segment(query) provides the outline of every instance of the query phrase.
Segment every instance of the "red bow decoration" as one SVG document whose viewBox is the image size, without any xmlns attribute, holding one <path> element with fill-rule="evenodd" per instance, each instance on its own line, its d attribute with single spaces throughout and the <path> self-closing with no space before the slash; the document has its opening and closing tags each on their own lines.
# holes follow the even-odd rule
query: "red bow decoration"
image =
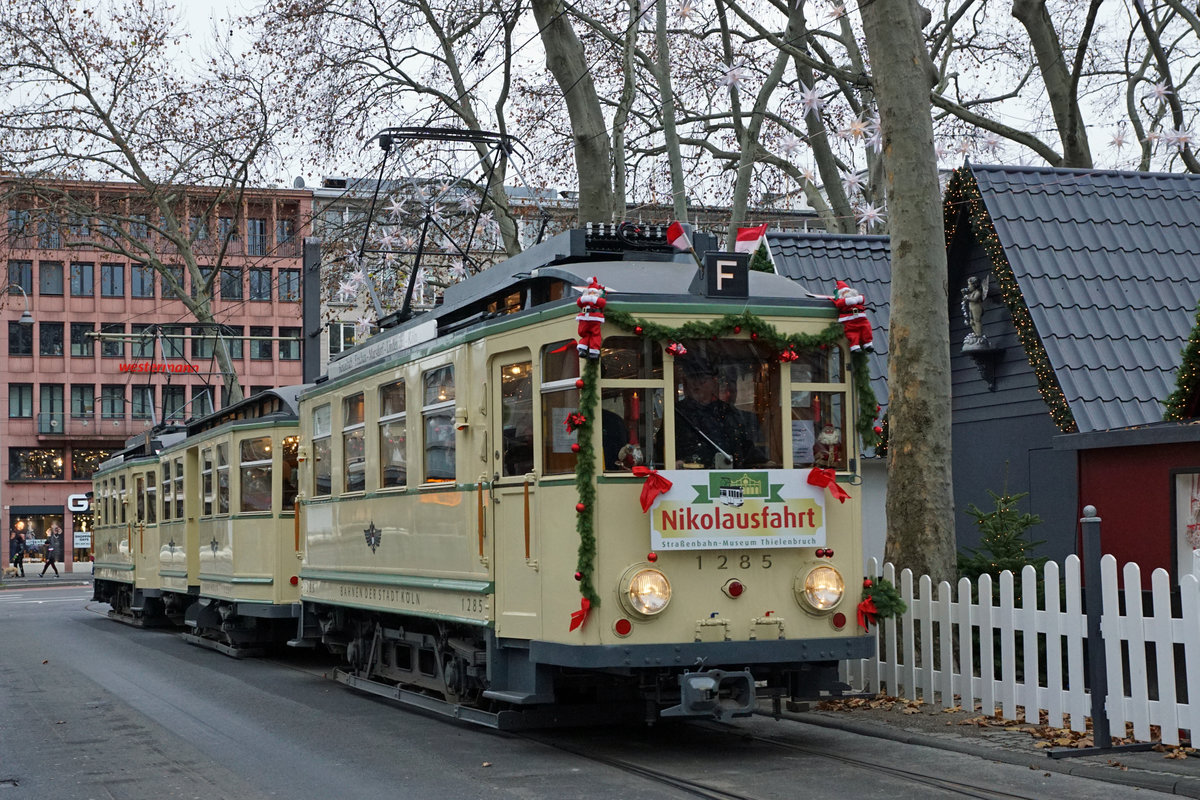
<svg viewBox="0 0 1200 800">
<path fill-rule="evenodd" d="M 564 352 L 568 350 L 577 347 L 578 341 L 573 339 L 567 341 L 564 345 L 549 352 L 556 353 Z"/>
<path fill-rule="evenodd" d="M 783 362 L 792 362 L 798 360 L 800 356 L 793 348 L 790 344 L 786 349 L 781 352 L 780 359 Z"/>
<path fill-rule="evenodd" d="M 828 489 L 831 495 L 842 503 L 851 496 L 836 482 L 836 471 L 832 469 L 812 468 L 807 479 L 808 484 Z"/>
<path fill-rule="evenodd" d="M 567 432 L 572 432 L 577 428 L 581 427 L 587 420 L 583 414 L 578 412 L 573 412 L 568 414 L 564 422 Z"/>
<path fill-rule="evenodd" d="M 878 620 L 878 610 L 874 603 L 873 597 L 869 596 L 858 604 L 857 609 L 857 622 L 865 631 L 869 631 L 869 624 L 877 624 Z"/>
<path fill-rule="evenodd" d="M 634 466 L 632 472 L 635 477 L 646 477 L 640 496 L 640 502 L 644 512 L 648 512 L 654 501 L 658 495 L 666 492 L 672 488 L 672 482 L 653 469 L 642 466 Z"/>
<path fill-rule="evenodd" d="M 673 342 L 666 347 L 666 352 L 677 357 L 686 355 L 688 349 L 678 342 Z"/>
<path fill-rule="evenodd" d="M 586 597 L 581 599 L 581 605 L 580 609 L 571 613 L 571 620 L 569 628 L 569 632 L 573 631 L 583 626 L 587 618 L 590 608 L 590 600 Z"/>
</svg>

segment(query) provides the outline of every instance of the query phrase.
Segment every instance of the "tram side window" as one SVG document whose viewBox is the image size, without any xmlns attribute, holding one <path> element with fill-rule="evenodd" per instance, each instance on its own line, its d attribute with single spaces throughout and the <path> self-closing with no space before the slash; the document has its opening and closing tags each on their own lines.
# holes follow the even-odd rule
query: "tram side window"
<svg viewBox="0 0 1200 800">
<path fill-rule="evenodd" d="M 343 476 L 345 492 L 357 492 L 365 490 L 365 435 L 364 412 L 364 393 L 360 392 L 343 400 L 343 458 L 344 472 Z"/>
<path fill-rule="evenodd" d="M 184 509 L 185 505 L 183 464 L 183 458 L 177 458 L 174 462 L 174 477 L 173 494 L 175 505 L 175 510 L 174 514 L 175 518 L 181 520 L 185 519 L 185 513 Z"/>
<path fill-rule="evenodd" d="M 780 387 L 780 365 L 777 353 L 763 343 L 734 340 L 716 341 L 684 340 L 687 354 L 675 360 L 675 392 L 674 455 L 676 468 L 726 469 L 783 466 Z"/>
<path fill-rule="evenodd" d="M 626 471 L 635 466 L 664 467 L 663 446 L 660 433 L 664 420 L 663 356 L 660 346 L 654 342 L 640 337 L 614 336 L 604 340 L 601 355 L 601 377 L 604 383 L 601 389 L 601 424 L 603 469 L 607 471 Z"/>
<path fill-rule="evenodd" d="M 312 417 L 312 473 L 313 479 L 312 492 L 313 496 L 322 496 L 331 494 L 331 407 L 328 403 L 313 410 Z"/>
<path fill-rule="evenodd" d="M 162 464 L 162 474 L 161 483 L 163 504 L 162 511 L 162 520 L 166 522 L 171 520 L 173 507 L 171 489 L 172 482 L 171 477 L 171 461 L 164 461 Z"/>
<path fill-rule="evenodd" d="M 286 436 L 282 441 L 282 495 L 281 510 L 294 509 L 298 490 L 298 452 L 299 436 Z"/>
<path fill-rule="evenodd" d="M 543 347 L 541 352 L 542 438 L 543 442 L 542 469 L 545 475 L 568 474 L 575 472 L 577 458 L 571 447 L 577 440 L 577 432 L 568 432 L 565 427 L 566 417 L 579 408 L 579 391 L 574 384 L 580 375 L 579 368 L 580 361 L 576 353 L 573 340 L 553 342 Z"/>
<path fill-rule="evenodd" d="M 506 364 L 501 367 L 502 382 L 501 393 L 503 431 L 502 454 L 502 475 L 507 476 L 525 475 L 533 469 L 534 457 L 532 378 L 532 362 L 527 360 L 518 363 Z"/>
<path fill-rule="evenodd" d="M 379 393 L 380 487 L 406 486 L 407 482 L 406 413 L 405 382 L 401 380 L 382 386 Z"/>
<path fill-rule="evenodd" d="M 810 351 L 802 354 L 800 359 L 792 363 L 790 371 L 791 389 L 791 440 L 793 467 L 814 467 L 844 470 L 848 467 L 847 429 L 847 398 L 845 382 L 844 360 L 840 348 L 832 348 L 827 351 Z"/>
<path fill-rule="evenodd" d="M 145 475 L 146 509 L 146 522 L 149 524 L 157 524 L 157 485 L 155 476 L 153 471 L 147 471 Z"/>
<path fill-rule="evenodd" d="M 145 485 L 143 475 L 139 474 L 135 476 L 134 489 L 136 508 L 136 513 L 135 522 L 146 522 L 145 495 Z"/>
<path fill-rule="evenodd" d="M 216 447 L 217 485 L 216 489 L 217 503 L 217 514 L 229 514 L 229 503 L 230 483 L 229 474 L 230 470 L 229 463 L 229 443 L 219 443 Z"/>
<path fill-rule="evenodd" d="M 214 489 L 213 474 L 213 454 L 211 448 L 207 448 L 202 451 L 202 495 L 203 499 L 202 516 L 210 516 L 213 512 Z"/>
<path fill-rule="evenodd" d="M 456 450 L 454 415 L 455 409 L 455 390 L 453 366 L 449 365 L 427 371 L 423 375 L 423 402 L 422 411 L 424 434 L 424 482 L 450 482 L 455 480 L 456 474 L 455 454 Z"/>
<path fill-rule="evenodd" d="M 126 507 L 127 502 L 126 487 L 126 479 L 124 475 L 118 476 L 118 495 L 116 499 L 119 509 L 119 523 L 123 524 L 127 522 Z"/>
<path fill-rule="evenodd" d="M 243 440 L 240 446 L 240 508 L 242 512 L 271 511 L 272 473 L 272 445 L 270 437 L 259 437 Z"/>
</svg>

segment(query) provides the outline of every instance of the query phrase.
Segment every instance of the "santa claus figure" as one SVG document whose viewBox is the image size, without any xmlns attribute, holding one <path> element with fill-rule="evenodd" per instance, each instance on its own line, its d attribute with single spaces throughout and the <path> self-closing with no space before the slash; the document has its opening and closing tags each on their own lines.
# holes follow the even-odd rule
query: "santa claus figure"
<svg viewBox="0 0 1200 800">
<path fill-rule="evenodd" d="M 600 355 L 601 335 L 601 327 L 604 321 L 605 296 L 606 290 L 598 281 L 597 277 L 592 277 L 588 286 L 582 288 L 582 295 L 576 300 L 581 312 L 577 315 L 578 329 L 577 353 L 581 358 L 598 359 Z"/>
<path fill-rule="evenodd" d="M 838 280 L 837 290 L 833 301 L 839 315 L 838 320 L 842 325 L 852 353 L 860 350 L 873 351 L 873 341 L 871 325 L 865 313 L 865 297 L 856 290 L 851 288 L 843 281 Z"/>
<path fill-rule="evenodd" d="M 841 432 L 832 425 L 825 425 L 817 438 L 814 450 L 814 466 L 821 468 L 833 468 L 839 466 L 841 462 Z"/>
</svg>

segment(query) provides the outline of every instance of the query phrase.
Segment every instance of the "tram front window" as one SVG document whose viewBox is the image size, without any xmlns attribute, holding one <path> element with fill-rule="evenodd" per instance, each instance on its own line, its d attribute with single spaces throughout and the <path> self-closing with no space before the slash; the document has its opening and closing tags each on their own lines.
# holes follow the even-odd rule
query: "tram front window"
<svg viewBox="0 0 1200 800">
<path fill-rule="evenodd" d="M 743 341 L 717 342 L 691 340 L 683 342 L 688 353 L 675 360 L 675 400 L 674 445 L 675 467 L 682 469 L 770 468 L 782 465 L 782 440 L 779 395 L 779 362 L 776 354 L 764 344 Z"/>
</svg>

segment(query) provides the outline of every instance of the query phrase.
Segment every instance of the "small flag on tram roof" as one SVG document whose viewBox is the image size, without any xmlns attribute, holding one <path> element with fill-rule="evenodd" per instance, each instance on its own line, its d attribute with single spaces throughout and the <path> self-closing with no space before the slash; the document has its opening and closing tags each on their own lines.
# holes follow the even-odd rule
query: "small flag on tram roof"
<svg viewBox="0 0 1200 800">
<path fill-rule="evenodd" d="M 754 253 L 758 248 L 762 241 L 767 229 L 767 222 L 757 227 L 742 228 L 738 228 L 735 246 L 735 252 L 742 253 Z"/>
<path fill-rule="evenodd" d="M 691 250 L 691 244 L 681 223 L 677 221 L 671 223 L 667 230 L 666 236 L 668 243 L 677 249 L 683 251 Z"/>
</svg>

